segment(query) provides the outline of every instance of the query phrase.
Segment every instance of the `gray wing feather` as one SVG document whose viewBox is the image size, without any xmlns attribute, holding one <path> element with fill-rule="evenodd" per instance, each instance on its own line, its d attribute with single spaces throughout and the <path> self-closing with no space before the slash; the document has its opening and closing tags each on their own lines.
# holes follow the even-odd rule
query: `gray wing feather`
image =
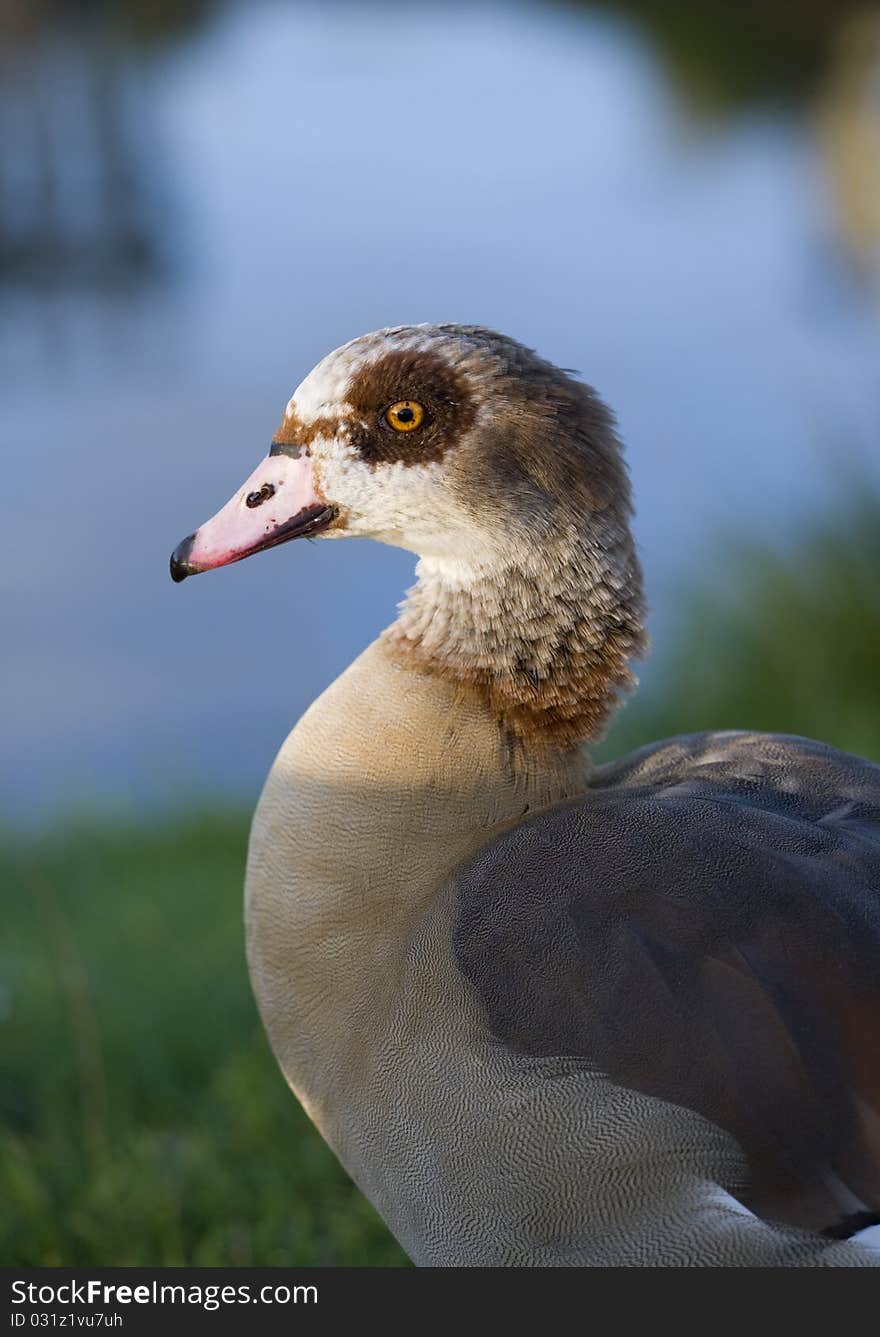
<svg viewBox="0 0 880 1337">
<path fill-rule="evenodd" d="M 725 732 L 670 740 L 598 771 L 586 795 L 538 814 L 486 847 L 459 875 L 454 945 L 459 967 L 479 994 L 495 1036 L 526 1053 L 581 1055 L 620 1083 L 698 1111 L 738 1137 L 752 1170 L 747 1205 L 772 1218 L 838 1233 L 844 1219 L 880 1209 L 880 768 L 805 739 Z"/>
</svg>

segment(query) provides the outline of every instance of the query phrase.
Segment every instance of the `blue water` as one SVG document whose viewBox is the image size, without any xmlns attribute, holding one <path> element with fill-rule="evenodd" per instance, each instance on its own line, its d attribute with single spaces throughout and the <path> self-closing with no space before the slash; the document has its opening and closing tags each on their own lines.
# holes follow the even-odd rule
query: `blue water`
<svg viewBox="0 0 880 1337">
<path fill-rule="evenodd" d="M 7 482 L 1 539 L 3 803 L 11 820 L 108 803 L 128 810 L 215 794 L 252 799 L 283 735 L 303 708 L 391 617 L 414 566 L 408 555 L 367 544 L 298 544 L 175 589 L 166 572 L 174 543 L 215 510 L 260 459 L 291 390 L 323 352 L 371 327 L 427 320 L 482 322 L 505 330 L 590 380 L 617 410 L 633 473 L 658 653 L 669 647 L 677 582 L 700 573 L 721 532 L 792 534 L 805 511 L 823 504 L 841 447 L 875 467 L 880 373 L 877 287 L 847 250 L 833 174 L 809 109 L 694 120 L 637 28 L 585 11 L 539 4 L 401 6 L 256 3 L 230 7 L 185 41 L 127 61 L 122 72 L 159 251 L 156 279 L 118 287 L 17 284 L 4 290 L 0 312 L 1 451 Z M 76 69 L 76 50 L 61 43 L 52 60 Z M 66 157 L 72 199 L 88 190 Z M 53 84 L 64 117 L 65 80 Z"/>
</svg>

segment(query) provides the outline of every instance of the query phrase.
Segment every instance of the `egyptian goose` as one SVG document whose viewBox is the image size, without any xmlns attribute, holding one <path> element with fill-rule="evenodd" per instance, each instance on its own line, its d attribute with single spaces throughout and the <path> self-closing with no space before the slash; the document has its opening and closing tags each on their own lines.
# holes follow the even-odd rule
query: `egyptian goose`
<svg viewBox="0 0 880 1337">
<path fill-rule="evenodd" d="M 629 663 L 644 647 L 641 578 L 630 530 L 629 485 L 611 415 L 592 390 L 512 340 L 483 328 L 429 325 L 382 330 L 356 339 L 324 358 L 291 397 L 268 456 L 219 513 L 176 548 L 170 567 L 176 581 L 301 536 L 369 536 L 418 553 L 417 580 L 394 623 L 307 709 L 275 760 L 253 819 L 246 878 L 247 959 L 258 1005 L 280 1067 L 306 1111 L 414 1261 L 423 1265 L 880 1266 L 870 1227 L 880 1209 L 880 768 L 804 738 L 738 732 L 706 733 L 657 742 L 612 765 L 594 769 L 581 745 L 597 736 L 632 680 Z"/>
</svg>

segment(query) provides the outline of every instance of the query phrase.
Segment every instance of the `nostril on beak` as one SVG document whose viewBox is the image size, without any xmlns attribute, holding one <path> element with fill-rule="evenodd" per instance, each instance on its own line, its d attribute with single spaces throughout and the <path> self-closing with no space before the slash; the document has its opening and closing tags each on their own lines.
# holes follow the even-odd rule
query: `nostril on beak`
<svg viewBox="0 0 880 1337">
<path fill-rule="evenodd" d="M 246 506 L 252 509 L 258 507 L 273 496 L 276 489 L 271 483 L 265 483 L 259 490 L 249 493 L 246 497 Z"/>
</svg>

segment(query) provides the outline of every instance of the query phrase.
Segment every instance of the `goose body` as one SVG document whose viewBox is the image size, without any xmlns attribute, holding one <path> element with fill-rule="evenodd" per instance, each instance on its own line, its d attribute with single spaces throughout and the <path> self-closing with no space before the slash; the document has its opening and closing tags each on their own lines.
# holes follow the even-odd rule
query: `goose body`
<svg viewBox="0 0 880 1337">
<path fill-rule="evenodd" d="M 669 740 L 596 770 L 580 744 L 596 734 L 630 682 L 628 661 L 643 648 L 640 575 L 630 538 L 628 485 L 610 418 L 593 393 L 510 340 L 476 327 L 415 326 L 364 336 L 325 358 L 293 395 L 268 457 L 219 515 L 181 544 L 171 562 L 177 580 L 304 533 L 371 535 L 418 552 L 418 580 L 398 618 L 305 713 L 279 752 L 254 815 L 246 880 L 247 955 L 255 994 L 279 1066 L 309 1115 L 415 1262 L 425 1265 L 748 1266 L 880 1266 L 880 1252 L 857 1234 L 880 1210 L 880 768 L 807 740 L 732 732 Z"/>
</svg>

